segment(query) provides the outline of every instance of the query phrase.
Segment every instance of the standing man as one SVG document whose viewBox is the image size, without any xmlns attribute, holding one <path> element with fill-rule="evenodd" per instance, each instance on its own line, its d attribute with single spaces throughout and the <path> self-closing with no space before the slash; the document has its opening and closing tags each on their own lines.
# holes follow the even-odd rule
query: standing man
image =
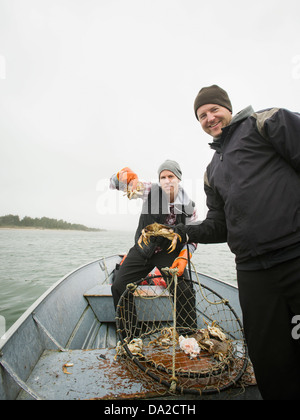
<svg viewBox="0 0 300 420">
<path fill-rule="evenodd" d="M 188 278 L 186 270 L 188 251 L 190 258 L 196 248 L 195 244 L 186 245 L 178 240 L 176 249 L 168 254 L 169 240 L 161 237 L 151 237 L 148 245 L 139 246 L 138 241 L 143 230 L 146 226 L 155 222 L 170 226 L 174 226 L 179 223 L 186 224 L 196 221 L 197 217 L 195 204 L 180 185 L 182 174 L 179 164 L 172 160 L 165 160 L 158 169 L 159 184 L 139 181 L 138 176 L 130 168 L 126 167 L 111 177 L 110 188 L 124 191 L 130 188 L 138 191 L 132 198 L 143 198 L 143 206 L 135 236 L 135 243 L 118 271 L 112 286 L 112 291 L 115 308 L 128 283 L 137 281 L 148 275 L 155 266 L 159 269 L 171 266 L 178 269 L 177 316 L 178 326 L 184 329 L 196 328 L 195 298 L 192 283 L 186 280 Z"/>
<path fill-rule="evenodd" d="M 246 338 L 258 385 L 264 399 L 300 399 L 300 343 L 292 333 L 294 316 L 300 314 L 300 115 L 284 109 L 274 108 L 256 112 L 250 106 L 232 117 L 232 105 L 226 92 L 218 86 L 214 85 L 200 90 L 194 102 L 195 115 L 205 132 L 214 138 L 210 146 L 216 151 L 204 175 L 204 186 L 207 198 L 208 213 L 206 219 L 199 226 L 178 226 L 175 231 L 184 236 L 186 232 L 188 240 L 198 243 L 208 243 L 227 242 L 231 250 L 236 256 L 237 277 Z"/>
</svg>

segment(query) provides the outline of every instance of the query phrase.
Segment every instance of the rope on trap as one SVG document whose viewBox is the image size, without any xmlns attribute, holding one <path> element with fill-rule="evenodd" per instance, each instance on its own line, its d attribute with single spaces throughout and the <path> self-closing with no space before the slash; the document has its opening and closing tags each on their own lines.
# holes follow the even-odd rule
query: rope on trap
<svg viewBox="0 0 300 420">
<path fill-rule="evenodd" d="M 210 393 L 219 392 L 235 384 L 242 376 L 248 364 L 247 350 L 245 344 L 243 330 L 239 319 L 227 300 L 200 283 L 196 270 L 195 273 L 197 281 L 188 280 L 177 277 L 177 269 L 166 268 L 162 270 L 164 276 L 167 280 L 167 289 L 151 286 L 139 286 L 145 279 L 128 285 L 118 304 L 116 316 L 117 328 L 120 339 L 118 346 L 118 354 L 133 361 L 143 372 L 155 381 L 167 387 L 171 393 Z M 190 345 L 191 340 L 199 349 L 191 349 Z"/>
</svg>

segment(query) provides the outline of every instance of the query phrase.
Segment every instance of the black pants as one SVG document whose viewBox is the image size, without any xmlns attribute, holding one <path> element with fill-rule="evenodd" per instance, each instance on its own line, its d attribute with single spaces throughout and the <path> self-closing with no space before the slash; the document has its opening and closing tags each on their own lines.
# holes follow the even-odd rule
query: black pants
<svg viewBox="0 0 300 420">
<path fill-rule="evenodd" d="M 238 271 L 238 279 L 239 293 L 246 339 L 249 351 L 249 355 L 253 365 L 259 389 L 264 399 L 277 400 L 300 400 L 300 339 L 292 333 L 296 326 L 293 322 L 294 315 L 300 315 L 300 257 L 265 270 L 257 271 Z"/>
<path fill-rule="evenodd" d="M 148 275 L 154 267 L 160 268 L 170 267 L 179 253 L 177 250 L 169 254 L 163 251 L 153 255 L 150 260 L 145 261 L 145 260 L 134 246 L 130 249 L 130 250 L 124 262 L 118 271 L 112 286 L 112 292 L 115 308 L 116 308 L 120 298 L 126 288 L 127 284 L 135 282 L 140 280 Z M 178 328 L 193 329 L 197 328 L 196 312 L 195 305 L 195 294 L 192 282 L 179 277 L 178 279 L 177 296 L 176 307 L 177 305 L 177 315 L 176 320 Z M 184 278 L 188 279 L 187 271 L 185 269 Z M 171 288 L 171 294 L 173 291 Z"/>
</svg>

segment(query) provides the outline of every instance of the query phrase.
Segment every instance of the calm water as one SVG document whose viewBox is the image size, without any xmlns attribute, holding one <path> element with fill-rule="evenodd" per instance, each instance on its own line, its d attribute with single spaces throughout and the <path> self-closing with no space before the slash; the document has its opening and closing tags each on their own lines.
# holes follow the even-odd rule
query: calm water
<svg viewBox="0 0 300 420">
<path fill-rule="evenodd" d="M 0 314 L 2 321 L 4 316 L 6 329 L 10 327 L 31 304 L 54 283 L 71 271 L 84 264 L 104 256 L 126 253 L 133 244 L 134 233 L 110 231 L 106 232 L 91 232 L 40 230 L 0 229 Z M 236 285 L 236 277 L 234 259 L 226 244 L 217 245 L 199 245 L 197 250 L 192 260 L 196 267 L 197 271 Z"/>
</svg>

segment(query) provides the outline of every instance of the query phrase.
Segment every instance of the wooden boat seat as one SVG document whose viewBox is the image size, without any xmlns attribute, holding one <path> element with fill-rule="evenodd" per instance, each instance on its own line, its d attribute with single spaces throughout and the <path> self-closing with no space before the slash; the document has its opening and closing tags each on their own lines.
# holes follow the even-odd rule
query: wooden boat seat
<svg viewBox="0 0 300 420">
<path fill-rule="evenodd" d="M 168 290 L 160 286 L 141 286 L 135 291 L 136 301 L 136 308 L 139 321 L 155 321 L 158 313 L 160 321 L 167 321 L 172 320 L 172 306 L 169 300 L 169 295 Z M 96 316 L 100 322 L 115 322 L 115 310 L 112 296 L 111 285 L 103 284 L 105 285 L 98 285 L 87 291 L 84 295 Z"/>
</svg>

